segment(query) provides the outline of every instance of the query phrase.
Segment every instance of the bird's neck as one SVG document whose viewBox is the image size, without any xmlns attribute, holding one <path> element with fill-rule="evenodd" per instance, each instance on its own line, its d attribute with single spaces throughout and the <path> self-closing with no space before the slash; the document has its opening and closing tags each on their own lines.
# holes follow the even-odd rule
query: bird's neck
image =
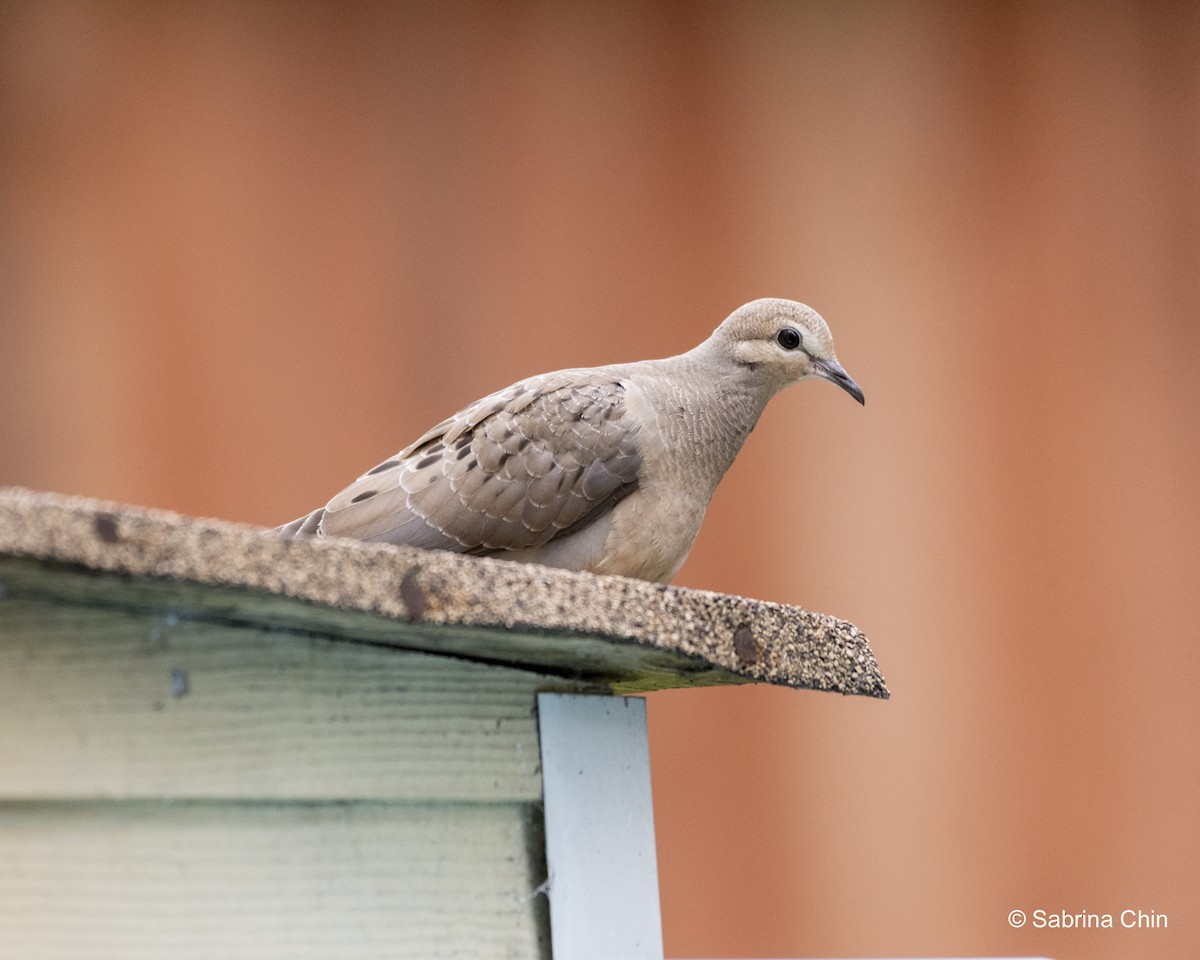
<svg viewBox="0 0 1200 960">
<path fill-rule="evenodd" d="M 732 366 L 728 359 L 704 348 L 703 344 L 699 348 L 665 362 L 673 366 L 672 375 L 664 379 L 658 400 L 660 427 L 669 446 L 695 464 L 701 464 L 713 488 L 733 461 L 775 390 L 765 390 L 761 379 L 751 371 Z"/>
</svg>

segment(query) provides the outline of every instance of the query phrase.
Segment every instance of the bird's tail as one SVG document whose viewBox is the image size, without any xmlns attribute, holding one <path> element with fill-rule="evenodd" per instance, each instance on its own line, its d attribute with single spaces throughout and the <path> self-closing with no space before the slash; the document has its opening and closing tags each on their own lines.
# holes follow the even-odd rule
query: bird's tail
<svg viewBox="0 0 1200 960">
<path fill-rule="evenodd" d="M 286 538 L 319 535 L 321 521 L 325 512 L 325 508 L 321 507 L 309 514 L 293 521 L 275 528 L 274 532 Z"/>
</svg>

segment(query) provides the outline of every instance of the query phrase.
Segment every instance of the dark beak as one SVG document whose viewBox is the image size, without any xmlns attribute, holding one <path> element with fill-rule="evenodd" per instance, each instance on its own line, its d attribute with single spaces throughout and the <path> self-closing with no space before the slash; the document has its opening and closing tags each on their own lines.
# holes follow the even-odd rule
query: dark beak
<svg viewBox="0 0 1200 960">
<path fill-rule="evenodd" d="M 847 392 L 861 404 L 865 406 L 865 400 L 863 392 L 859 386 L 849 375 L 837 360 L 823 360 L 813 359 L 820 375 L 831 382 L 839 386 Z"/>
</svg>

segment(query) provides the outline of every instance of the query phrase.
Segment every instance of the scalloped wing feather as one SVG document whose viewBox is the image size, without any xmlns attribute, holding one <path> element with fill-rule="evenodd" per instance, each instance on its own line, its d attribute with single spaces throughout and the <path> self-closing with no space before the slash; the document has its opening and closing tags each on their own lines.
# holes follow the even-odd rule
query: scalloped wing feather
<svg viewBox="0 0 1200 960">
<path fill-rule="evenodd" d="M 643 457 L 636 442 L 639 429 L 625 402 L 626 389 L 619 377 L 594 371 L 567 371 L 523 381 L 473 403 L 361 477 L 331 500 L 319 521 L 322 534 L 474 553 L 488 553 L 535 548 L 595 521 L 636 488 Z"/>
</svg>

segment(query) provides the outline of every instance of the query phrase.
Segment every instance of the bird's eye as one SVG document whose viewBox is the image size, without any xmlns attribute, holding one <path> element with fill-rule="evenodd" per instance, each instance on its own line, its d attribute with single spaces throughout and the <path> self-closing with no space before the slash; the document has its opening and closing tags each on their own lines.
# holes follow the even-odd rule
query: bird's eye
<svg viewBox="0 0 1200 960">
<path fill-rule="evenodd" d="M 776 336 L 777 343 L 784 349 L 791 351 L 800 347 L 802 340 L 801 336 L 795 328 L 786 327 L 779 330 Z"/>
</svg>

